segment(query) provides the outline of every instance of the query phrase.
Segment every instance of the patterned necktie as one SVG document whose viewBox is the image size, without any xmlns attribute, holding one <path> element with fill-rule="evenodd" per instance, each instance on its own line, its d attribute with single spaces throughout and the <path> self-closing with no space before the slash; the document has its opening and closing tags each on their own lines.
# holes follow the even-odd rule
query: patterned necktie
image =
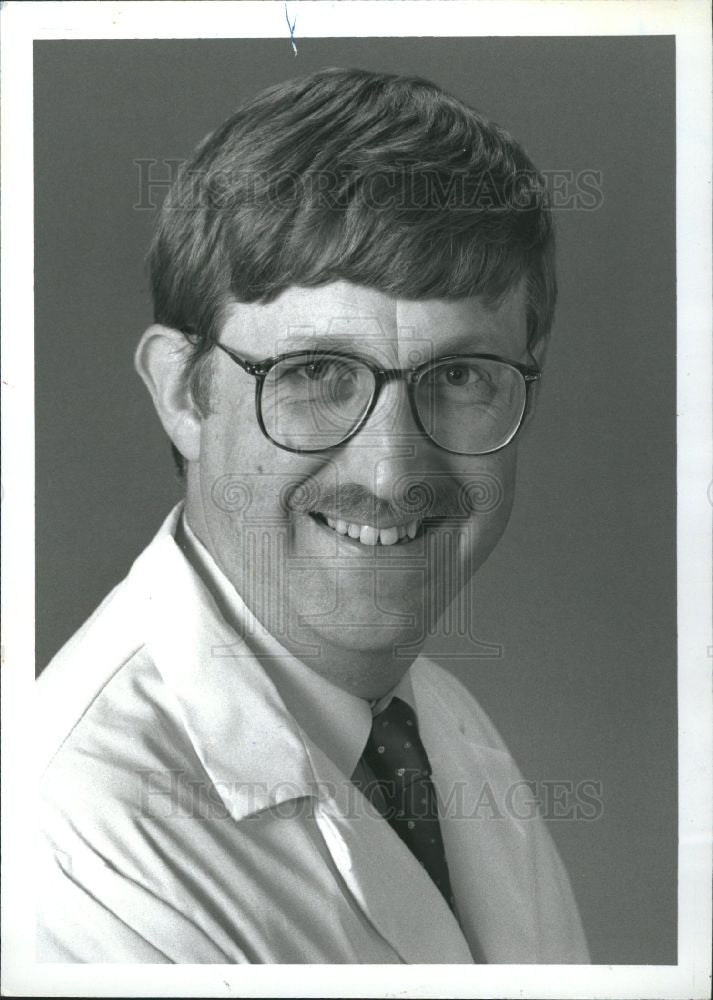
<svg viewBox="0 0 713 1000">
<path fill-rule="evenodd" d="M 436 797 L 427 755 L 419 737 L 415 713 L 404 701 L 394 696 L 385 710 L 374 717 L 370 735 L 352 781 L 382 814 L 429 874 L 451 908 L 454 904 L 438 817 Z"/>
</svg>

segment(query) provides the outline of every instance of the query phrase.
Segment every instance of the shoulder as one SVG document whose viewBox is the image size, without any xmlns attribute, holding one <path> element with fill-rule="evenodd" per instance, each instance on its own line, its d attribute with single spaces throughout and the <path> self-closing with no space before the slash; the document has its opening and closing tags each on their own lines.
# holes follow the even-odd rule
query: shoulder
<svg viewBox="0 0 713 1000">
<path fill-rule="evenodd" d="M 149 658 L 144 646 L 146 619 L 142 606 L 145 602 L 138 584 L 140 569 L 162 538 L 169 533 L 180 511 L 176 507 L 165 521 L 157 535 L 133 564 L 130 572 L 107 596 L 87 620 L 54 657 L 38 678 L 36 694 L 38 747 L 38 763 L 42 773 L 78 727 L 85 732 L 96 722 L 102 706 L 107 705 L 127 679 L 146 670 Z"/>
<path fill-rule="evenodd" d="M 52 676 L 43 687 L 39 720 L 43 731 L 40 771 L 40 792 L 43 821 L 51 839 L 59 844 L 68 836 L 86 843 L 107 837 L 116 840 L 123 825 L 133 823 L 152 775 L 181 769 L 192 749 L 182 722 L 159 673 L 143 645 L 128 652 L 115 648 L 103 653 L 90 644 L 57 664 Z"/>
<path fill-rule="evenodd" d="M 51 866 L 59 882 L 73 885 L 72 893 L 87 894 L 114 915 L 166 899 L 174 905 L 181 895 L 181 884 L 170 874 L 189 857 L 196 824 L 189 821 L 198 809 L 215 809 L 211 788 L 179 709 L 143 644 L 125 658 L 107 654 L 94 660 L 97 672 L 93 691 L 76 692 L 66 701 L 64 715 L 53 736 L 39 785 L 38 818 L 39 823 L 38 862 Z M 75 659 L 70 657 L 61 667 L 66 681 Z M 51 722 L 52 707 L 50 701 L 45 708 Z"/>
<path fill-rule="evenodd" d="M 155 542 L 139 558 L 126 579 L 115 588 L 51 662 L 36 682 L 36 743 L 42 825 L 46 837 L 57 849 L 71 851 L 90 844 L 107 857 L 111 847 L 133 839 L 146 790 L 157 777 L 189 772 L 203 774 L 179 707 L 150 653 L 145 634 L 151 613 L 141 609 L 146 603 L 135 571 Z"/>
<path fill-rule="evenodd" d="M 460 734 L 472 744 L 510 756 L 506 744 L 491 719 L 475 697 L 457 677 L 443 667 L 427 657 L 421 655 L 411 668 L 411 681 L 417 695 L 421 692 L 422 700 L 427 701 L 432 710 L 439 712 L 457 727 Z"/>
<path fill-rule="evenodd" d="M 130 611 L 131 600 L 125 580 L 115 587 L 90 617 L 55 656 L 39 677 L 37 683 L 38 732 L 40 740 L 39 764 L 41 770 L 50 763 L 67 738 L 84 717 L 95 700 L 105 692 L 113 677 L 140 652 L 142 639 L 133 626 L 135 620 Z"/>
</svg>

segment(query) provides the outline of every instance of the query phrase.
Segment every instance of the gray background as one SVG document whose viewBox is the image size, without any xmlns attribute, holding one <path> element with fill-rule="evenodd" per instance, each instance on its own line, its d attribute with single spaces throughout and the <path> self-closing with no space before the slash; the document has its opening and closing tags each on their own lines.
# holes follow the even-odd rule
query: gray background
<svg viewBox="0 0 713 1000">
<path fill-rule="evenodd" d="M 519 138 L 541 170 L 602 171 L 604 199 L 597 211 L 558 211 L 560 303 L 537 419 L 522 441 L 519 493 L 508 534 L 477 578 L 474 631 L 481 639 L 503 644 L 502 658 L 447 660 L 491 715 L 529 780 L 601 781 L 604 812 L 596 822 L 557 820 L 550 825 L 571 876 L 596 963 L 675 963 L 677 882 L 675 500 L 675 82 L 673 38 L 299 40 L 296 59 L 287 40 L 37 42 L 35 46 L 36 264 L 35 280 L 37 665 L 39 670 L 128 569 L 180 494 L 166 440 L 132 365 L 133 347 L 151 317 L 144 258 L 156 213 L 133 208 L 139 200 L 137 158 L 182 158 L 244 98 L 274 81 L 329 65 L 354 66 L 429 76 L 500 122 Z M 452 639 L 434 651 L 467 654 L 468 646 Z"/>
</svg>

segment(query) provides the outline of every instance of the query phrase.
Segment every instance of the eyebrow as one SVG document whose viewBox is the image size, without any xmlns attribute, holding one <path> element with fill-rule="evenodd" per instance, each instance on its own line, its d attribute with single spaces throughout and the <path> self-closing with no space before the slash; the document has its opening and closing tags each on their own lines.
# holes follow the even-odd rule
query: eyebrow
<svg viewBox="0 0 713 1000">
<path fill-rule="evenodd" d="M 357 349 L 365 340 L 379 341 L 377 337 L 367 337 L 356 339 L 352 337 L 342 337 L 335 335 L 310 335 L 302 333 L 280 338 L 279 345 L 294 349 L 319 347 L 351 349 Z"/>
<path fill-rule="evenodd" d="M 280 340 L 280 347 L 286 347 L 291 350 L 310 349 L 327 349 L 342 350 L 359 354 L 371 343 L 384 343 L 383 339 L 377 336 L 365 336 L 357 339 L 353 337 L 342 337 L 328 334 L 320 335 L 295 334 Z M 434 357 L 456 353 L 492 353 L 498 346 L 483 343 L 482 337 L 475 331 L 470 330 L 461 332 L 450 338 L 436 350 L 433 341 L 429 341 Z M 428 338 L 423 337 L 412 340 L 414 346 L 424 343 Z"/>
</svg>

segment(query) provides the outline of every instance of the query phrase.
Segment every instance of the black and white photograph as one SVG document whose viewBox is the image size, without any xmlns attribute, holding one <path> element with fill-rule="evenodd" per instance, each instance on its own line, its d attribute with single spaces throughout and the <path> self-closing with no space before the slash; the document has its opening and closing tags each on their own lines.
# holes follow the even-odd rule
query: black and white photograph
<svg viewBox="0 0 713 1000">
<path fill-rule="evenodd" d="M 710 996 L 711 880 L 711 163 L 709 2 L 350 2 L 8 3 L 3 6 L 3 992 L 5 996 L 702 997 Z"/>
</svg>

